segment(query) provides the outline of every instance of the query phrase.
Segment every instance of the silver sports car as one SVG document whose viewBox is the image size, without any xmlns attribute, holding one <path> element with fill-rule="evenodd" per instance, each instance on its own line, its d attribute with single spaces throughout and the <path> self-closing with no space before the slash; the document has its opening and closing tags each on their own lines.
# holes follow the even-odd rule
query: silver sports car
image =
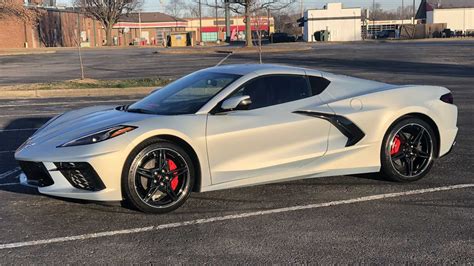
<svg viewBox="0 0 474 266">
<path fill-rule="evenodd" d="M 437 86 L 393 85 L 295 67 L 263 65 L 230 65 L 204 69 L 186 76 L 128 106 L 96 106 L 68 112 L 51 119 L 20 147 L 15 155 L 24 173 L 21 177 L 22 182 L 39 187 L 39 192 L 60 197 L 105 201 L 125 200 L 141 211 L 159 213 L 169 212 L 182 205 L 192 191 L 201 192 L 304 178 L 378 172 L 389 179 L 404 182 L 418 180 L 427 174 L 435 159 L 447 154 L 455 142 L 457 131 L 457 110 L 449 89 Z"/>
</svg>

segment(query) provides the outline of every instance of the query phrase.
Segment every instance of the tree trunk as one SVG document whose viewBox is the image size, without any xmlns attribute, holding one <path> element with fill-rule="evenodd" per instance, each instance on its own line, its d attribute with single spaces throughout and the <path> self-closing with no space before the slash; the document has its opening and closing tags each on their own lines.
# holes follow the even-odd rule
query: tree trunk
<svg viewBox="0 0 474 266">
<path fill-rule="evenodd" d="M 113 46 L 112 34 L 112 30 L 113 26 L 112 24 L 109 24 L 105 26 L 106 34 L 106 46 Z"/>
<path fill-rule="evenodd" d="M 246 0 L 248 1 L 247 2 L 245 6 L 245 15 L 246 33 L 246 45 L 247 47 L 251 47 L 253 46 L 252 39 L 251 23 L 250 8 L 251 1 Z"/>
</svg>

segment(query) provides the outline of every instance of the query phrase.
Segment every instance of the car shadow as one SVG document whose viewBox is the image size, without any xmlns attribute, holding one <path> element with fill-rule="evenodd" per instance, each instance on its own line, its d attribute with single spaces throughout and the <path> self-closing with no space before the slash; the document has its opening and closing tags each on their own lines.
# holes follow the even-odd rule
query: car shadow
<svg viewBox="0 0 474 266">
<path fill-rule="evenodd" d="M 14 119 L 8 122 L 5 127 L 0 128 L 0 139 L 2 140 L 0 143 L 0 173 L 6 174 L 0 180 L 0 190 L 9 192 L 34 195 L 38 194 L 37 190 L 34 188 L 23 186 L 14 183 L 19 183 L 18 176 L 20 172 L 18 164 L 14 157 L 14 151 L 36 131 L 40 127 L 52 117 L 46 116 L 44 117 L 31 117 Z"/>
</svg>

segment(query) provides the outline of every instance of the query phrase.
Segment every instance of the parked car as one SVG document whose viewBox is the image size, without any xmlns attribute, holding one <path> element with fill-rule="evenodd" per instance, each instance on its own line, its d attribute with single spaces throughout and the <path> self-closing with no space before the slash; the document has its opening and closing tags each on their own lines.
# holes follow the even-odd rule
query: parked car
<svg viewBox="0 0 474 266">
<path fill-rule="evenodd" d="M 375 36 L 376 39 L 392 39 L 396 37 L 396 31 L 394 30 L 383 30 L 381 31 L 376 33 Z"/>
<path fill-rule="evenodd" d="M 457 110 L 450 91 L 441 86 L 395 85 L 332 74 L 316 70 L 277 65 L 247 64 L 215 67 L 198 71 L 182 78 L 130 105 L 122 106 L 95 106 L 67 112 L 52 119 L 43 126 L 16 151 L 15 156 L 23 172 L 20 176 L 20 182 L 38 187 L 40 193 L 61 197 L 100 201 L 126 200 L 131 205 L 144 212 L 161 213 L 172 211 L 184 203 L 192 191 L 201 192 L 307 178 L 379 172 L 383 177 L 400 182 L 416 181 L 426 175 L 436 159 L 447 154 L 454 144 L 457 132 Z"/>
<path fill-rule="evenodd" d="M 297 37 L 293 35 L 289 35 L 288 33 L 273 33 L 272 35 L 271 33 L 270 39 L 272 43 L 276 43 L 291 42 L 296 42 L 297 38 Z"/>
</svg>

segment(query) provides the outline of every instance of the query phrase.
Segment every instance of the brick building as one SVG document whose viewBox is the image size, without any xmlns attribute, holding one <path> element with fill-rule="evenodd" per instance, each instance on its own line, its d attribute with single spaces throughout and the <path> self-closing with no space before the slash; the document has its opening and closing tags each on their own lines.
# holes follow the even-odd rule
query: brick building
<svg viewBox="0 0 474 266">
<path fill-rule="evenodd" d="M 139 44 L 144 45 L 163 45 L 166 38 L 171 32 L 184 32 L 188 23 L 186 20 L 176 18 L 160 12 L 143 12 L 139 13 L 133 13 L 121 18 L 118 23 L 114 25 L 113 35 L 116 45 L 128 45 L 132 44 L 137 45 Z"/>
<path fill-rule="evenodd" d="M 80 13 L 72 10 L 45 9 L 41 16 L 39 17 L 37 25 L 35 27 L 39 40 L 40 47 L 68 47 L 75 46 L 79 43 L 84 47 L 101 46 L 105 37 L 105 33 L 100 23 L 97 21 L 87 17 Z"/>
<path fill-rule="evenodd" d="M 9 17 L 0 19 L 0 48 L 21 48 L 26 47 L 30 48 L 47 47 L 70 47 L 75 46 L 80 42 L 81 46 L 86 47 L 102 46 L 105 42 L 105 31 L 99 21 L 90 18 L 72 8 L 61 8 L 51 7 L 55 0 L 36 0 L 36 2 L 28 4 L 31 7 L 35 7 L 38 11 L 38 18 L 36 23 L 32 25 L 24 22 L 19 18 Z M 140 14 L 135 13 L 122 17 L 114 27 L 112 34 L 114 45 L 164 45 L 163 41 L 170 32 L 182 32 L 186 29 L 187 21 L 180 19 L 158 12 L 145 12 Z"/>
<path fill-rule="evenodd" d="M 37 40 L 34 30 L 31 26 L 20 19 L 16 18 L 9 17 L 0 18 L 0 48 L 19 48 L 28 47 Z M 29 4 L 36 4 L 40 2 L 39 0 L 34 2 L 30 0 Z M 24 4 L 23 0 L 17 0 L 18 4 Z"/>
</svg>

